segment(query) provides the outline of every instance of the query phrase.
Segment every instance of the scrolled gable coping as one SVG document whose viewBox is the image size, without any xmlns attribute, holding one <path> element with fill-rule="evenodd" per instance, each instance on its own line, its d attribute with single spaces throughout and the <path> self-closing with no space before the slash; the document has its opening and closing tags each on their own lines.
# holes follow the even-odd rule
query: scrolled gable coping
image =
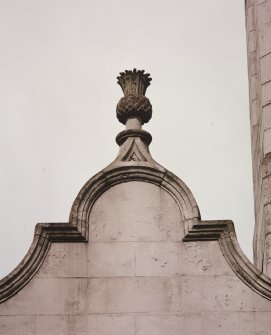
<svg viewBox="0 0 271 335">
<path fill-rule="evenodd" d="M 222 252 L 231 268 L 242 281 L 257 293 L 266 299 L 271 300 L 271 279 L 262 274 L 247 258 L 243 253 L 238 244 L 234 228 L 233 222 L 228 220 L 212 221 L 201 221 L 197 204 L 191 192 L 185 184 L 176 176 L 158 165 L 157 167 L 146 164 L 137 165 L 133 164 L 114 165 L 113 166 L 100 172 L 90 179 L 81 190 L 75 200 L 71 210 L 69 223 L 45 223 L 37 224 L 35 230 L 34 239 L 28 252 L 24 258 L 14 270 L 0 281 L 0 304 L 13 296 L 23 288 L 33 277 L 37 273 L 45 258 L 52 242 L 87 242 L 88 232 L 88 221 L 90 212 L 96 200 L 107 190 L 115 185 L 126 182 L 135 181 L 149 182 L 162 188 L 168 192 L 176 201 L 180 209 L 185 233 L 184 242 L 203 241 L 218 240 Z"/>
</svg>

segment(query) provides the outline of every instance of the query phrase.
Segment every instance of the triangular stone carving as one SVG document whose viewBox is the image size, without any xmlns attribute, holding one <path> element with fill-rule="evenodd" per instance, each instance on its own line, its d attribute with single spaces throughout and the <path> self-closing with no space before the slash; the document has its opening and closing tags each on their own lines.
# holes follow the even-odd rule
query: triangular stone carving
<svg viewBox="0 0 271 335">
<path fill-rule="evenodd" d="M 122 159 L 122 161 L 147 161 L 147 159 L 143 154 L 136 143 L 135 144 L 135 140 L 133 140 L 132 144 L 127 152 Z"/>
</svg>

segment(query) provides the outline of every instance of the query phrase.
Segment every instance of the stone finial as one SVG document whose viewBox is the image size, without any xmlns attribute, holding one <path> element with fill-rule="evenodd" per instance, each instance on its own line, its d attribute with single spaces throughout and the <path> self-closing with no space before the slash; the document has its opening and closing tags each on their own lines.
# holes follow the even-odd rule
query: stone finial
<svg viewBox="0 0 271 335">
<path fill-rule="evenodd" d="M 117 118 L 121 123 L 126 124 L 127 120 L 132 118 L 136 118 L 140 120 L 141 124 L 147 123 L 151 119 L 152 113 L 152 107 L 149 99 L 145 97 L 145 93 L 147 88 L 150 84 L 151 79 L 147 73 L 143 70 L 138 70 L 134 69 L 133 71 L 129 70 L 121 73 L 119 77 L 117 77 L 118 83 L 121 87 L 124 93 L 124 97 L 120 99 L 120 100 L 117 106 Z"/>
</svg>

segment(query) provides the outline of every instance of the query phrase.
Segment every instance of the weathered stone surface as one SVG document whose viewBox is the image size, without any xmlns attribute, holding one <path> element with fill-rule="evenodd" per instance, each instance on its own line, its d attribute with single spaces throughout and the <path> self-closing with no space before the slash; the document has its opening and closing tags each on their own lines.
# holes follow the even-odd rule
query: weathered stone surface
<svg viewBox="0 0 271 335">
<path fill-rule="evenodd" d="M 104 277 L 127 276 L 134 276 L 136 272 L 136 268 L 135 265 L 136 261 L 135 256 L 135 242 L 97 242 L 90 245 L 88 249 L 88 277 Z"/>
<path fill-rule="evenodd" d="M 110 241 L 180 241 L 183 236 L 183 232 L 181 228 L 181 216 L 177 205 L 165 191 L 149 183 L 129 182 L 129 188 L 126 183 L 122 184 L 110 189 L 102 195 L 98 202 L 96 202 L 90 215 L 90 233 L 89 237 L 90 241 L 99 241 L 103 242 Z"/>
<path fill-rule="evenodd" d="M 270 311 L 270 302 L 252 292 L 250 288 L 243 283 L 240 279 L 235 276 L 187 276 L 183 278 L 183 298 L 184 312 L 222 312 L 222 311 L 226 312 L 263 311 Z"/>
<path fill-rule="evenodd" d="M 269 26 L 271 22 L 271 5 L 270 1 L 265 1 L 261 3 L 257 6 L 257 7 L 258 29 L 261 30 Z"/>
<path fill-rule="evenodd" d="M 68 318 L 68 335 L 89 335 L 90 332 L 88 332 L 88 316 L 83 314 L 84 315 L 69 315 Z"/>
<path fill-rule="evenodd" d="M 247 9 L 248 8 L 250 8 L 248 7 L 254 6 L 255 2 L 255 0 L 246 0 L 245 4 Z"/>
<path fill-rule="evenodd" d="M 252 0 L 252 1 L 254 4 L 259 5 L 267 1 L 270 1 L 268 0 Z"/>
<path fill-rule="evenodd" d="M 267 203 L 271 202 L 271 193 L 270 195 L 269 191 L 271 187 L 271 176 L 266 176 L 263 180 L 263 204 L 267 204 Z"/>
<path fill-rule="evenodd" d="M 265 261 L 266 272 L 269 273 L 270 270 L 271 272 L 271 234 L 269 231 L 267 234 L 266 232 L 266 237 L 265 242 L 266 246 Z M 269 230 L 270 230 L 270 225 L 269 228 L 268 226 Z"/>
<path fill-rule="evenodd" d="M 262 120 L 264 130 L 271 128 L 271 104 L 266 106 L 263 109 L 263 122 Z"/>
<path fill-rule="evenodd" d="M 68 317 L 67 315 L 63 316 L 53 315 L 47 316 L 49 315 L 45 315 L 41 316 L 37 316 L 36 319 L 36 335 L 49 335 L 47 334 L 54 335 L 64 335 L 69 334 L 68 331 Z"/>
<path fill-rule="evenodd" d="M 271 26 L 270 26 L 266 28 L 265 28 L 259 32 L 259 41 L 260 55 L 261 57 L 266 55 L 271 52 Z"/>
<path fill-rule="evenodd" d="M 254 75 L 250 77 L 249 81 L 250 97 L 251 101 L 255 100 L 259 98 L 258 85 L 258 74 L 254 74 Z"/>
<path fill-rule="evenodd" d="M 248 62 L 250 66 L 249 66 L 248 70 L 249 78 L 254 75 L 257 74 L 258 74 L 258 70 L 257 57 L 257 52 L 256 50 L 252 52 L 249 52 L 248 55 Z"/>
<path fill-rule="evenodd" d="M 15 315 L 17 316 L 7 316 L 1 315 L 0 318 L 0 334 L 7 335 L 37 335 L 36 331 L 35 316 Z M 3 314 L 5 313 L 0 313 Z"/>
<path fill-rule="evenodd" d="M 247 32 L 249 32 L 254 29 L 254 7 L 248 7 L 247 12 L 246 18 L 247 28 Z"/>
<path fill-rule="evenodd" d="M 106 278 L 92 278 L 88 280 L 87 285 L 87 311 L 89 314 L 96 313 L 103 313 L 107 312 L 108 308 L 107 306 L 108 296 L 108 288 L 107 284 L 108 282 Z"/>
<path fill-rule="evenodd" d="M 271 73 L 270 69 L 271 65 L 271 53 L 266 55 L 260 59 L 261 75 L 261 82 L 262 84 L 267 82 L 271 80 Z"/>
<path fill-rule="evenodd" d="M 271 82 L 268 82 L 262 85 L 262 106 L 265 106 L 271 103 Z M 271 44 L 271 41 L 270 42 Z"/>
<path fill-rule="evenodd" d="M 116 278 L 108 279 L 107 285 L 108 289 L 108 302 L 107 309 L 109 313 L 140 312 L 162 312 L 166 313 L 174 311 L 179 311 L 182 309 L 180 296 L 181 284 L 180 278 L 151 277 L 126 277 L 121 278 Z"/>
<path fill-rule="evenodd" d="M 271 128 L 270 128 L 264 131 L 264 146 L 263 151 L 264 155 L 266 155 L 271 152 Z"/>
<path fill-rule="evenodd" d="M 84 279 L 78 278 L 38 278 L 32 280 L 25 288 L 12 298 L 5 303 L 0 305 L 0 315 L 18 315 L 22 314 L 26 315 L 61 314 L 77 314 L 84 313 L 86 309 L 86 303 L 87 283 Z"/>
<path fill-rule="evenodd" d="M 39 277 L 87 277 L 87 245 L 82 243 L 55 243 L 51 245 L 51 246 L 47 256 L 39 271 L 37 275 Z"/>
<path fill-rule="evenodd" d="M 140 315 L 136 317 L 137 335 L 162 335 L 166 334 L 169 335 L 176 335 L 180 334 L 180 330 L 185 331 L 185 319 L 183 315 L 174 314 L 176 315 L 144 315 L 140 316 Z"/>
<path fill-rule="evenodd" d="M 221 250 L 219 245 L 217 241 L 210 241 L 207 243 L 204 241 L 199 241 L 195 242 L 182 243 L 181 248 L 179 262 L 179 273 L 186 275 L 233 275 L 233 272 L 225 260 L 224 256 L 221 254 Z"/>
<path fill-rule="evenodd" d="M 207 335 L 222 335 L 230 333 L 232 335 L 237 335 L 242 334 L 253 335 L 257 334 L 266 335 L 270 332 L 271 327 L 270 326 L 270 313 L 264 313 L 260 314 L 251 312 L 247 313 L 241 313 L 203 313 L 203 330 L 202 334 Z"/>
<path fill-rule="evenodd" d="M 257 125 L 258 125 L 259 121 L 259 100 L 256 99 L 256 100 L 251 101 L 251 107 L 250 105 L 251 113 L 251 122 L 252 128 Z"/>
<path fill-rule="evenodd" d="M 88 316 L 88 334 L 95 335 L 118 335 L 122 334 L 133 335 L 135 334 L 135 316 L 131 315 L 109 314 L 110 315 L 92 315 Z"/>
<path fill-rule="evenodd" d="M 248 39 L 248 52 L 250 53 L 256 51 L 256 32 L 255 30 L 251 30 L 250 32 L 249 30 Z"/>
<path fill-rule="evenodd" d="M 178 242 L 139 242 L 136 246 L 136 276 L 167 276 L 176 275 L 178 271 L 179 247 Z"/>
</svg>

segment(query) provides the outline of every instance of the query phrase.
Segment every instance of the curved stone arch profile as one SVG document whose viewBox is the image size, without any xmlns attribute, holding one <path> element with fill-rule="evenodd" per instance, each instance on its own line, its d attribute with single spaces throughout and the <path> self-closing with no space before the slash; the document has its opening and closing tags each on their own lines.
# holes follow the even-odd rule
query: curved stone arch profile
<svg viewBox="0 0 271 335">
<path fill-rule="evenodd" d="M 89 216 L 92 208 L 96 200 L 107 190 L 112 187 L 121 183 L 136 181 L 151 183 L 162 188 L 172 196 L 176 202 L 180 210 L 182 220 L 187 227 L 200 219 L 200 215 L 198 207 L 194 198 L 191 192 L 185 184 L 177 177 L 173 174 L 159 166 L 159 168 L 156 168 L 147 163 L 143 165 L 129 165 L 111 167 L 102 171 L 88 181 L 79 193 L 75 200 L 71 210 L 70 218 L 69 222 L 78 228 L 87 240 L 88 235 Z"/>
</svg>

